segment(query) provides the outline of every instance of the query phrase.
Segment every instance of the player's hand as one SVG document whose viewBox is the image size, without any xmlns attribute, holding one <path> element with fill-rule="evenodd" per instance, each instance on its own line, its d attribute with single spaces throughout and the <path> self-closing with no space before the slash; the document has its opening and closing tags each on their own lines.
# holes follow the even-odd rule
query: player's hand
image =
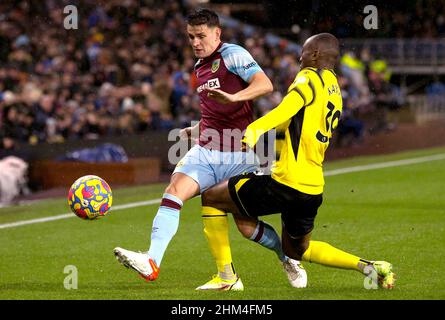
<svg viewBox="0 0 445 320">
<path fill-rule="evenodd" d="M 238 101 L 235 94 L 230 94 L 218 89 L 207 89 L 207 97 L 220 103 L 225 104 L 233 103 Z"/>
<path fill-rule="evenodd" d="M 191 138 L 192 127 L 186 127 L 188 128 L 184 128 L 180 130 L 179 135 L 181 140 L 187 140 Z"/>
</svg>

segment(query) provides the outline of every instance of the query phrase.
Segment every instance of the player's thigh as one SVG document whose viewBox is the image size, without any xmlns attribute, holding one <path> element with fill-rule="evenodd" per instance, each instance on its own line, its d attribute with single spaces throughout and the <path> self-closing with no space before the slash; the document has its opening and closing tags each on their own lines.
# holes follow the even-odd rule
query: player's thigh
<svg viewBox="0 0 445 320">
<path fill-rule="evenodd" d="M 228 187 L 228 180 L 219 183 L 215 185 L 203 192 L 201 198 L 203 206 L 208 206 L 216 208 L 234 214 L 239 214 L 238 210 L 231 198 Z"/>
<path fill-rule="evenodd" d="M 187 176 L 196 182 L 199 188 L 198 190 L 198 194 L 203 192 L 217 182 L 215 176 L 214 172 L 210 164 L 209 150 L 206 149 L 199 146 L 195 146 L 188 151 L 184 158 L 180 160 L 178 164 L 177 164 L 173 173 L 172 178 L 179 173 L 183 175 Z M 190 194 L 191 192 L 186 190 L 182 192 Z M 190 190 L 194 193 L 195 190 Z"/>
<path fill-rule="evenodd" d="M 314 229 L 314 222 L 320 206 L 322 202 L 322 194 L 316 195 L 311 195 L 299 192 L 296 189 L 290 201 L 282 203 L 281 214 L 282 223 L 289 235 L 293 238 L 299 238 L 308 234 Z"/>
<path fill-rule="evenodd" d="M 276 196 L 277 191 L 273 190 L 272 179 L 270 175 L 258 175 L 254 173 L 249 173 L 237 176 L 236 176 L 229 179 L 229 188 L 230 196 L 242 215 L 253 218 L 260 216 L 274 214 L 280 212 L 279 200 Z"/>
<path fill-rule="evenodd" d="M 259 167 L 259 162 L 258 158 L 255 153 L 251 149 L 247 152 L 237 152 L 223 153 L 224 163 L 215 171 L 217 174 L 217 180 L 219 179 L 220 181 L 228 179 L 235 176 L 247 173 L 254 172 L 258 171 Z"/>
</svg>

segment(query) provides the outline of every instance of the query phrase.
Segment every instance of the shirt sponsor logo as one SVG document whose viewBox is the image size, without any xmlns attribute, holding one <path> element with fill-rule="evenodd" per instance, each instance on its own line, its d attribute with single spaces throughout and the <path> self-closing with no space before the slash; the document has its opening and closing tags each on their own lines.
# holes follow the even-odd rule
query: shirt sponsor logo
<svg viewBox="0 0 445 320">
<path fill-rule="evenodd" d="M 214 78 L 209 80 L 205 83 L 201 85 L 197 88 L 197 92 L 200 93 L 204 90 L 209 89 L 216 89 L 220 88 L 220 83 L 218 78 Z"/>
<path fill-rule="evenodd" d="M 256 65 L 256 62 L 252 62 L 244 66 L 243 67 L 244 70 L 247 70 L 252 67 Z"/>
</svg>

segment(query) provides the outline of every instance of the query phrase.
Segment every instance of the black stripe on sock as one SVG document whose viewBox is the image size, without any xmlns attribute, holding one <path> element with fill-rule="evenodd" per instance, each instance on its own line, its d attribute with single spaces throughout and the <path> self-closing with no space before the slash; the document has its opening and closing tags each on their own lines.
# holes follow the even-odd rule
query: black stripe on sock
<svg viewBox="0 0 445 320">
<path fill-rule="evenodd" d="M 264 231 L 264 223 L 261 221 L 258 222 L 258 227 L 259 229 L 257 234 L 253 241 L 257 242 L 262 238 Z"/>
<path fill-rule="evenodd" d="M 227 217 L 226 213 L 225 215 L 202 215 L 202 217 Z"/>
<path fill-rule="evenodd" d="M 231 266 L 233 274 L 237 275 L 236 274 L 236 273 L 233 263 L 231 263 Z"/>
</svg>

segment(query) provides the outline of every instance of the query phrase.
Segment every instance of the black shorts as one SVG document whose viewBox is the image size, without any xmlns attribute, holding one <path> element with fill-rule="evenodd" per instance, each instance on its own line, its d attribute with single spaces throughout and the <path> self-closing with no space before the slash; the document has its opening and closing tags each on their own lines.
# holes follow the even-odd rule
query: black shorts
<svg viewBox="0 0 445 320">
<path fill-rule="evenodd" d="M 246 216 L 253 217 L 281 213 L 281 218 L 289 234 L 293 237 L 299 237 L 311 232 L 314 226 L 314 222 L 317 211 L 322 202 L 322 194 L 316 195 L 306 194 L 273 180 L 270 175 L 257 175 L 254 173 L 249 173 L 230 178 L 228 184 L 231 197 L 234 202 L 242 214 Z"/>
</svg>

